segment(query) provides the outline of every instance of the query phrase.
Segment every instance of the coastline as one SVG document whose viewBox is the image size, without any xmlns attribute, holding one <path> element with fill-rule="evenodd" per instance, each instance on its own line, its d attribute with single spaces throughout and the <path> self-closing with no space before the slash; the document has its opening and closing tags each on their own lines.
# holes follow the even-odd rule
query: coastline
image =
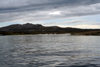
<svg viewBox="0 0 100 67">
<path fill-rule="evenodd" d="M 35 24 L 25 23 L 27 24 L 24 24 L 20 25 L 22 24 L 17 24 L 3 27 L 0 28 L 0 35 L 28 35 L 43 34 L 63 34 L 78 35 L 96 35 L 97 36 L 98 35 L 99 37 L 100 33 L 100 29 L 84 29 L 76 28 L 66 27 L 64 28 L 56 26 L 47 26 L 49 27 L 45 26 L 44 26 L 40 24 Z"/>
</svg>

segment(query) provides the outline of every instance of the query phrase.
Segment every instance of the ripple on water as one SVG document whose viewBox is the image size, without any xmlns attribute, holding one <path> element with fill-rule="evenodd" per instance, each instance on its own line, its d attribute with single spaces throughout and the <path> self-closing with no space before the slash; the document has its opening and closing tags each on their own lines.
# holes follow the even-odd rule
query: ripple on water
<svg viewBox="0 0 100 67">
<path fill-rule="evenodd" d="M 100 43 L 100 37 L 92 36 L 67 36 L 66 34 L 52 35 L 42 35 L 42 34 L 40 35 L 18 36 L 10 36 L 0 37 L 0 67 L 100 67 L 100 49 L 99 51 Z"/>
</svg>

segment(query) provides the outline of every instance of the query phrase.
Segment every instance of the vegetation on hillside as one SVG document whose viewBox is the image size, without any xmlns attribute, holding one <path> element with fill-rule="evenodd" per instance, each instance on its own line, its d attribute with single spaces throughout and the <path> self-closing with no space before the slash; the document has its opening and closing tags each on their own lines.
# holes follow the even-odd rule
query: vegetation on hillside
<svg viewBox="0 0 100 67">
<path fill-rule="evenodd" d="M 64 28 L 56 26 L 50 26 L 46 27 L 48 26 L 43 26 L 39 24 L 33 24 L 27 23 L 25 24 L 16 24 L 8 26 L 2 27 L 0 29 L 0 35 L 20 35 L 33 34 L 58 34 L 65 33 L 69 33 L 73 35 L 100 35 L 100 29 L 86 29 L 72 28 L 68 27 Z"/>
</svg>

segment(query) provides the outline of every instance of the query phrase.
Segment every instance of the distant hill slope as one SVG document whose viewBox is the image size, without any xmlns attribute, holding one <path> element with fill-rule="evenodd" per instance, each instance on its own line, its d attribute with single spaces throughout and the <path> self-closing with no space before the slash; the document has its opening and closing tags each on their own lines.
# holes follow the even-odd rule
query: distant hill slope
<svg viewBox="0 0 100 67">
<path fill-rule="evenodd" d="M 65 33 L 69 33 L 73 35 L 100 35 L 100 29 L 86 29 L 72 28 L 68 27 L 64 28 L 56 26 L 43 26 L 39 24 L 35 24 L 27 23 L 25 24 L 16 24 L 8 26 L 2 27 L 0 29 L 0 34 L 3 35 L 18 35 L 31 34 L 55 34 L 53 33 L 58 34 Z"/>
</svg>

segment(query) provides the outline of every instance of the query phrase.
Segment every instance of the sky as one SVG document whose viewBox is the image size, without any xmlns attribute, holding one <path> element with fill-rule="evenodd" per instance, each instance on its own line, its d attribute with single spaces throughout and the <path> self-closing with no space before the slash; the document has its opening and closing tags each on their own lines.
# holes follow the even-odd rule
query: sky
<svg viewBox="0 0 100 67">
<path fill-rule="evenodd" d="M 100 0 L 0 0 L 0 27 L 9 25 L 14 24 L 22 24 L 26 23 L 41 24 L 47 26 L 55 26 L 68 27 L 85 28 L 100 28 Z"/>
</svg>

